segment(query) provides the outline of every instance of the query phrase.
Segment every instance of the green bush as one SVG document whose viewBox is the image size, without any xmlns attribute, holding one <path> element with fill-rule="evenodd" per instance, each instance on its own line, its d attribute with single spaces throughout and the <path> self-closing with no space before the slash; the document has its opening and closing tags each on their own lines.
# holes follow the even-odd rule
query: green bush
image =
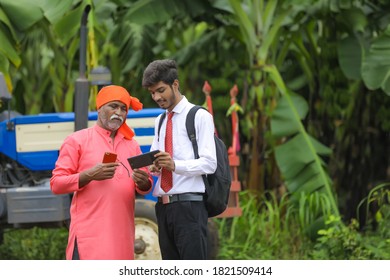
<svg viewBox="0 0 390 280">
<path fill-rule="evenodd" d="M 327 223 L 330 227 L 319 231 L 320 236 L 314 247 L 313 254 L 312 252 L 313 259 L 320 259 L 343 260 L 357 259 L 362 260 L 370 259 L 372 256 L 368 250 L 364 247 L 362 235 L 357 231 L 358 227 L 358 224 L 356 220 L 352 220 L 351 224 L 347 227 L 339 223 L 339 218 L 331 216 Z"/>
<path fill-rule="evenodd" d="M 352 220 L 350 224 L 347 226 L 342 227 L 335 217 L 331 217 L 327 224 L 331 226 L 326 229 L 318 231 L 321 236 L 318 240 L 311 255 L 313 259 L 349 260 L 373 260 L 390 259 L 390 215 L 388 215 L 387 219 L 382 219 L 379 224 L 379 228 L 374 232 L 370 231 L 366 232 L 358 232 L 359 225 L 356 220 Z"/>
<path fill-rule="evenodd" d="M 5 260 L 60 260 L 65 259 L 65 251 L 67 243 L 68 231 L 66 228 L 41 228 L 35 227 L 30 229 L 8 229 L 4 230 L 4 238 L 3 243 L 0 247 L 0 259 Z"/>
</svg>

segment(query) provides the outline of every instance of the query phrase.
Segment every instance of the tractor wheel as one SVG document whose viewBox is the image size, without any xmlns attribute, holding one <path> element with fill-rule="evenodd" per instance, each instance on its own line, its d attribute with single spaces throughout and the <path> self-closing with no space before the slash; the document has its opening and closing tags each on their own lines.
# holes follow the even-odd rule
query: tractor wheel
<svg viewBox="0 0 390 280">
<path fill-rule="evenodd" d="M 135 206 L 135 241 L 134 245 L 135 259 L 138 260 L 160 260 L 161 256 L 158 239 L 158 230 L 157 221 L 155 213 L 155 202 L 150 200 L 144 199 L 136 199 Z"/>
</svg>

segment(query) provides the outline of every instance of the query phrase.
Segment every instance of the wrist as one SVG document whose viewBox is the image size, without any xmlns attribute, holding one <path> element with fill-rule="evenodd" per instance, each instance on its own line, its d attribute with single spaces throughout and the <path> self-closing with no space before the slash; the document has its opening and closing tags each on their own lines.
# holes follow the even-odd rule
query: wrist
<svg viewBox="0 0 390 280">
<path fill-rule="evenodd" d="M 138 189 L 142 191 L 148 191 L 151 187 L 151 182 L 148 180 L 146 184 L 140 184 L 142 185 L 136 184 L 135 184 Z"/>
</svg>

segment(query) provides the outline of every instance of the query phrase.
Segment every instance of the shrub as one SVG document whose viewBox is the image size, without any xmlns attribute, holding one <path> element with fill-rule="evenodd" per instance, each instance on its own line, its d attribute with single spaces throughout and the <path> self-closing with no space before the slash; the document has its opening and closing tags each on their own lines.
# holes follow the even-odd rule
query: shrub
<svg viewBox="0 0 390 280">
<path fill-rule="evenodd" d="M 4 230 L 4 238 L 3 243 L 0 247 L 0 259 L 5 260 L 60 260 L 65 259 L 65 249 L 67 244 L 68 230 L 65 228 L 41 228 L 35 227 L 30 229 L 8 229 Z"/>
</svg>

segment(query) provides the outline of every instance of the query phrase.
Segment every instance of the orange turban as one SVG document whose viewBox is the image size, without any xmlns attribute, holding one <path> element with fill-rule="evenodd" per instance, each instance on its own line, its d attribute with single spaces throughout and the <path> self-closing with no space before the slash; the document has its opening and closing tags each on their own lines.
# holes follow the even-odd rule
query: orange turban
<svg viewBox="0 0 390 280">
<path fill-rule="evenodd" d="M 96 105 L 97 109 L 98 109 L 108 102 L 116 101 L 120 101 L 126 105 L 127 109 L 131 108 L 136 111 L 137 111 L 143 108 L 143 104 L 136 98 L 131 96 L 129 92 L 123 87 L 114 85 L 109 85 L 111 86 L 106 86 L 101 89 L 98 94 L 96 100 Z M 134 135 L 133 130 L 127 125 L 125 121 L 118 130 L 124 135 L 125 138 L 131 140 Z"/>
</svg>

